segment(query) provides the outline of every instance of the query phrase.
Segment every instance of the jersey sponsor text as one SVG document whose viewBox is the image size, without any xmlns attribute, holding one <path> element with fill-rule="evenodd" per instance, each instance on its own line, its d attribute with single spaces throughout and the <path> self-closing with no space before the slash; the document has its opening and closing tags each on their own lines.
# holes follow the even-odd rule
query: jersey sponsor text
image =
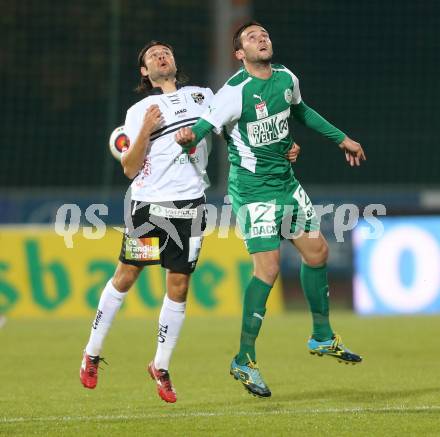
<svg viewBox="0 0 440 437">
<path fill-rule="evenodd" d="M 253 122 L 247 123 L 247 131 L 250 145 L 257 147 L 274 143 L 284 139 L 289 133 L 288 119 L 290 115 L 290 108 L 289 108 L 281 112 L 272 116 Z"/>
</svg>

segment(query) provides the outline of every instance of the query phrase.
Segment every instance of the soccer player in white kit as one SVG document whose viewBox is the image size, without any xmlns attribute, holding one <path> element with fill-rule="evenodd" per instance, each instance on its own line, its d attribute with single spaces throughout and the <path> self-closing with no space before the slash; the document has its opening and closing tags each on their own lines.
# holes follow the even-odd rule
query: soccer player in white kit
<svg viewBox="0 0 440 437">
<path fill-rule="evenodd" d="M 167 402 L 176 402 L 176 396 L 168 370 L 170 361 L 185 315 L 186 300 L 190 276 L 195 268 L 201 246 L 205 222 L 204 193 L 207 183 L 205 176 L 208 156 L 209 138 L 187 153 L 182 153 L 182 149 L 174 140 L 175 131 L 181 127 L 192 126 L 207 107 L 213 94 L 209 88 L 186 86 L 178 80 L 182 77 L 176 67 L 172 47 L 165 43 L 152 41 L 139 52 L 139 65 L 142 77 L 138 90 L 148 95 L 127 110 L 125 131 L 132 144 L 123 154 L 121 160 L 125 175 L 133 180 L 131 187 L 131 204 L 125 207 L 125 220 L 126 228 L 116 271 L 103 290 L 89 340 L 84 352 L 80 375 L 81 383 L 87 388 L 96 388 L 97 376 L 103 342 L 114 318 L 129 290 L 145 265 L 160 264 L 166 269 L 166 292 L 159 318 L 159 329 L 156 355 L 148 366 L 149 375 L 156 380 L 159 396 Z"/>
</svg>

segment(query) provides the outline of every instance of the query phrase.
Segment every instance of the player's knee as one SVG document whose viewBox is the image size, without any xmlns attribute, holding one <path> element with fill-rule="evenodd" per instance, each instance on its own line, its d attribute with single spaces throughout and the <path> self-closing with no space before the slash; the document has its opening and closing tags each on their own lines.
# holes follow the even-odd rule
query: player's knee
<svg viewBox="0 0 440 437">
<path fill-rule="evenodd" d="M 117 268 L 117 269 L 112 279 L 113 286 L 120 292 L 127 292 L 132 286 L 136 280 L 139 274 L 139 270 L 135 268 L 129 268 L 131 267 L 127 267 Z"/>
<path fill-rule="evenodd" d="M 271 264 L 273 263 L 264 265 L 257 267 L 254 272 L 254 275 L 265 282 L 269 284 L 273 284 L 277 278 L 280 270 L 279 266 L 277 263 Z"/>
<path fill-rule="evenodd" d="M 187 300 L 186 299 L 187 294 L 189 285 L 189 275 L 181 274 L 169 274 L 169 277 L 167 287 L 168 297 L 172 300 L 179 302 L 183 302 Z"/>
<path fill-rule="evenodd" d="M 322 265 L 326 263 L 328 259 L 329 251 L 328 244 L 324 241 L 322 241 L 322 242 L 314 251 L 309 253 L 304 256 L 303 257 L 305 262 L 310 266 L 318 266 Z"/>
<path fill-rule="evenodd" d="M 176 302 L 185 302 L 187 298 L 188 287 L 186 285 L 186 287 L 182 285 L 183 286 L 177 287 L 173 287 L 168 290 L 168 297 L 172 300 Z"/>
</svg>

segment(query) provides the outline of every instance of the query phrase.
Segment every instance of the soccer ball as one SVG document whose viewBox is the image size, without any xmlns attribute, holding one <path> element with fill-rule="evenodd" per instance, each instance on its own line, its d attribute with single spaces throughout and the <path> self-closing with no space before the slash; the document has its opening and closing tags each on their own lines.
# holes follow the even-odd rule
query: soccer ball
<svg viewBox="0 0 440 437">
<path fill-rule="evenodd" d="M 130 141 L 124 130 L 124 126 L 120 126 L 114 130 L 110 136 L 109 143 L 109 147 L 110 151 L 114 158 L 120 161 L 121 157 L 123 151 L 127 150 L 130 144 Z"/>
</svg>

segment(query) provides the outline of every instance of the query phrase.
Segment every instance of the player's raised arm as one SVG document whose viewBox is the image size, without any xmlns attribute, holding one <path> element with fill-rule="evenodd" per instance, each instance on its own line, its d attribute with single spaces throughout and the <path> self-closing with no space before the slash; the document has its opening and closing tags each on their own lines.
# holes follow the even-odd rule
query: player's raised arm
<svg viewBox="0 0 440 437">
<path fill-rule="evenodd" d="M 184 149 L 188 149 L 196 145 L 210 132 L 214 130 L 219 134 L 223 126 L 235 122 L 240 116 L 242 108 L 241 105 L 241 87 L 237 86 L 233 86 L 226 84 L 215 94 L 207 110 L 190 130 L 183 128 L 178 131 L 175 137 L 177 143 L 181 145 Z M 190 133 L 191 131 L 194 135 L 194 139 Z"/>
<path fill-rule="evenodd" d="M 142 167 L 145 157 L 149 150 L 150 146 L 150 134 L 159 126 L 162 121 L 162 115 L 158 105 L 151 105 L 145 113 L 141 127 L 137 134 L 131 134 L 136 137 L 134 144 L 130 146 L 128 150 L 124 152 L 121 158 L 121 163 L 124 169 L 124 173 L 128 178 L 133 179 L 138 173 Z M 126 123 L 127 134 L 130 137 L 130 114 L 127 114 Z"/>
</svg>

